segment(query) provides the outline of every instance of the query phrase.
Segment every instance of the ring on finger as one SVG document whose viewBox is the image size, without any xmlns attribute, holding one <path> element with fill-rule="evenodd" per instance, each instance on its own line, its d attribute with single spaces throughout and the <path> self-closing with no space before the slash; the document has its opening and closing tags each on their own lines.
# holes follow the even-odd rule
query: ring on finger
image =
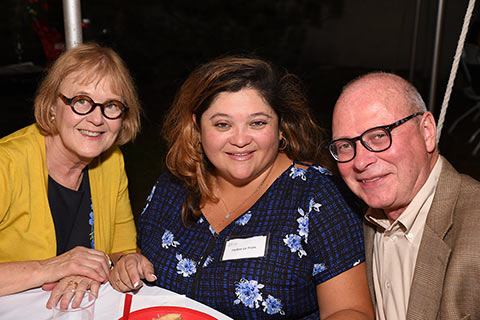
<svg viewBox="0 0 480 320">
<path fill-rule="evenodd" d="M 67 287 L 73 287 L 73 289 L 76 289 L 78 285 L 78 284 L 77 282 L 72 280 L 73 281 L 70 281 L 67 285 Z"/>
</svg>

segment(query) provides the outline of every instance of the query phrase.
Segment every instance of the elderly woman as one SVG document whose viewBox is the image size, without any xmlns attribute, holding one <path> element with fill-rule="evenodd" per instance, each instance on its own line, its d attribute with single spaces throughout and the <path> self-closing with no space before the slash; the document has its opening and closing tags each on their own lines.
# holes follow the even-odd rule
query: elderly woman
<svg viewBox="0 0 480 320">
<path fill-rule="evenodd" d="M 353 202 L 350 194 L 342 195 L 343 185 L 323 166 L 324 152 L 320 146 L 321 130 L 313 120 L 297 77 L 277 69 L 266 61 L 256 58 L 235 56 L 218 59 L 200 66 L 188 77 L 177 95 L 164 126 L 164 134 L 169 146 L 166 162 L 169 172 L 161 175 L 154 187 L 139 221 L 139 244 L 143 254 L 154 264 L 157 285 L 188 296 L 212 307 L 235 319 L 373 319 L 373 313 L 366 279 L 361 219 L 349 204 Z"/>
<path fill-rule="evenodd" d="M 129 199 L 127 181 L 122 154 L 118 146 L 132 140 L 139 131 L 141 110 L 133 82 L 123 61 L 113 50 L 93 44 L 84 44 L 66 52 L 56 61 L 40 85 L 35 101 L 35 113 L 36 123 L 0 139 L 0 188 L 2 192 L 0 199 L 0 296 L 40 286 L 60 292 L 67 286 L 92 289 L 96 295 L 100 284 L 108 280 L 112 261 L 125 273 L 124 263 L 130 259 L 137 260 L 141 266 L 133 276 L 133 283 L 140 286 L 140 276 L 153 280 L 153 269 L 146 259 L 136 253 L 136 231 Z M 135 287 L 130 284 L 126 290 Z"/>
</svg>

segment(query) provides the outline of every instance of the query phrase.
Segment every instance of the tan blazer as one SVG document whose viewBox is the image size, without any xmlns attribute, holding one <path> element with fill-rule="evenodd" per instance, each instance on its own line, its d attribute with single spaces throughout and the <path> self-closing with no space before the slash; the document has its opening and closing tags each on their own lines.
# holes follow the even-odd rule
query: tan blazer
<svg viewBox="0 0 480 320">
<path fill-rule="evenodd" d="M 407 320 L 428 319 L 442 319 L 446 320 L 461 319 L 480 319 L 480 183 L 467 175 L 459 174 L 444 157 L 443 166 L 431 208 L 428 214 L 424 231 L 417 258 L 407 313 Z M 374 227 L 365 221 L 364 226 L 367 269 L 370 290 L 375 305 L 373 286 L 372 266 Z M 391 320 L 403 320 L 401 319 L 387 319 Z"/>
</svg>

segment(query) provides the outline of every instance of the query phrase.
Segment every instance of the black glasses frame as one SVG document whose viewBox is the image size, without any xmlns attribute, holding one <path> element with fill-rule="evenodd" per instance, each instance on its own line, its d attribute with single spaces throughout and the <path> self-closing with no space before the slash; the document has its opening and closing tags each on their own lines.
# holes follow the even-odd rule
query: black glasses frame
<svg viewBox="0 0 480 320">
<path fill-rule="evenodd" d="M 92 98 L 86 95 L 78 95 L 71 98 L 68 98 L 62 94 L 58 95 L 65 104 L 70 106 L 73 112 L 79 115 L 86 115 L 92 112 L 97 106 L 100 107 L 102 115 L 106 118 L 112 120 L 118 119 L 124 115 L 130 109 L 124 105 L 121 101 L 115 100 L 109 100 L 102 103 L 98 103 L 94 102 Z M 77 111 L 74 107 L 75 102 L 82 99 L 86 100 L 91 103 L 91 108 L 87 112 L 83 113 Z M 121 112 L 117 117 L 110 117 L 105 114 L 105 106 L 112 103 L 116 105 L 120 108 Z"/>
<path fill-rule="evenodd" d="M 389 125 L 373 127 L 365 131 L 359 136 L 352 138 L 343 138 L 334 140 L 329 143 L 328 148 L 331 154 L 336 161 L 340 163 L 345 163 L 350 161 L 354 159 L 356 155 L 356 141 L 360 141 L 363 146 L 368 150 L 372 152 L 382 152 L 390 148 L 392 141 L 391 130 L 397 127 L 411 119 L 417 116 L 425 114 L 422 112 L 418 112 L 410 115 Z M 389 138 L 389 142 L 388 146 L 380 150 L 374 150 L 364 142 L 363 137 L 366 133 L 379 129 L 383 129 L 387 133 Z M 353 155 L 351 159 L 347 160 L 339 160 L 338 157 L 334 151 L 334 144 L 339 141 L 349 141 L 353 147 Z"/>
</svg>

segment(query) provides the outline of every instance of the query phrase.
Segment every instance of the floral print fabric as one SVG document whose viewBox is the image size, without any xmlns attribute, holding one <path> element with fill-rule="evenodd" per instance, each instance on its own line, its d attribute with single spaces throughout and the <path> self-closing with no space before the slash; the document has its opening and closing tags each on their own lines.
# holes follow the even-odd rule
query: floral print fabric
<svg viewBox="0 0 480 320">
<path fill-rule="evenodd" d="M 350 193 L 342 194 L 338 178 L 333 177 L 328 170 L 316 165 L 300 165 L 292 164 L 248 211 L 234 221 L 218 234 L 214 232 L 206 219 L 202 217 L 192 226 L 185 228 L 181 221 L 181 207 L 187 192 L 183 184 L 169 173 L 163 174 L 156 183 L 148 199 L 139 221 L 139 244 L 143 253 L 154 265 L 157 278 L 156 285 L 188 296 L 210 306 L 235 319 L 320 319 L 316 295 L 316 286 L 364 261 L 361 219 L 349 204 L 353 203 Z M 264 257 L 222 261 L 226 241 L 230 239 L 254 237 L 260 235 L 268 236 L 267 251 Z"/>
</svg>

